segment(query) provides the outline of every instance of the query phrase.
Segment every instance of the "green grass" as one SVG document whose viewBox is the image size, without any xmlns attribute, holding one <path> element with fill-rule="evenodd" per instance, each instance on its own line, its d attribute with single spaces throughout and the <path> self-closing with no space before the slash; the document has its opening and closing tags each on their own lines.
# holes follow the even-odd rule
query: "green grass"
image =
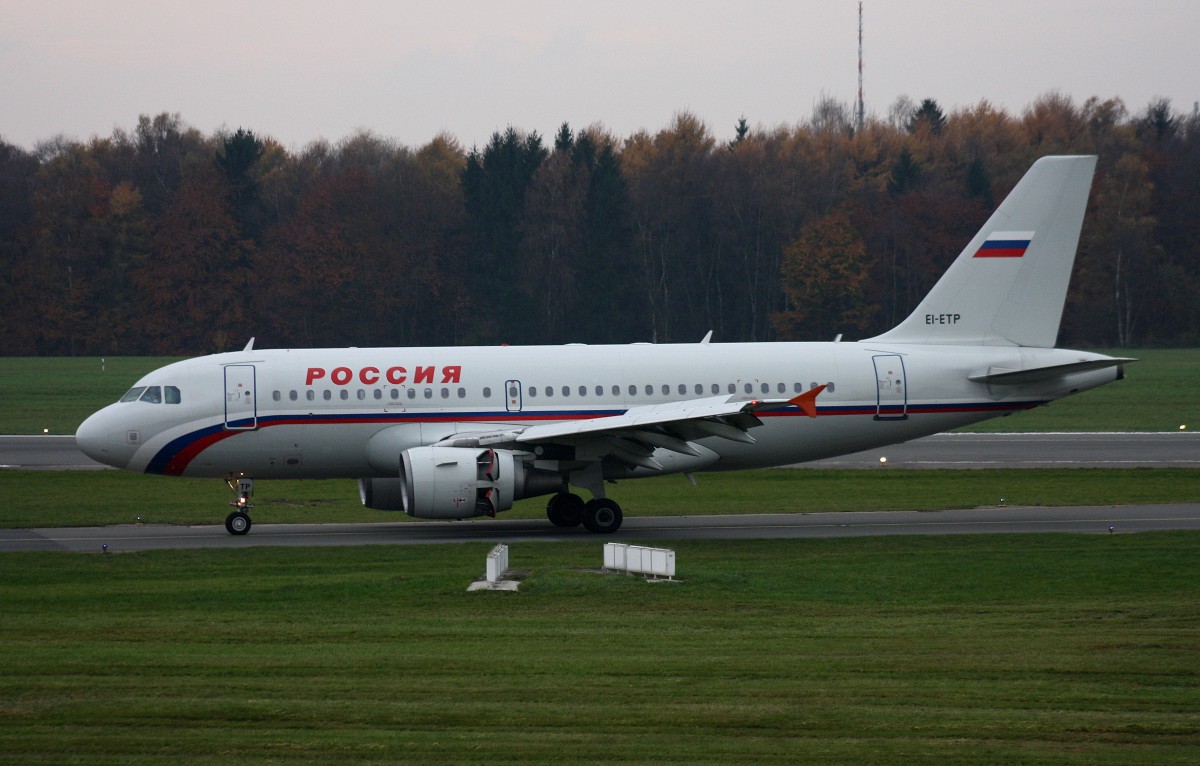
<svg viewBox="0 0 1200 766">
<path fill-rule="evenodd" d="M 0 357 L 0 434 L 38 434 L 47 431 L 52 434 L 73 434 L 80 423 L 93 412 L 114 402 L 142 376 L 179 358 L 151 357 L 106 357 L 102 366 L 101 357 Z"/>
<path fill-rule="evenodd" d="M 600 543 L 513 546 L 512 566 L 531 571 L 517 594 L 463 592 L 482 571 L 487 544 L 294 550 L 182 551 L 115 555 L 9 554 L 0 557 L 0 761 L 16 763 L 856 763 L 1192 764 L 1200 754 L 1200 533 L 1179 532 L 1108 536 L 1055 535 L 674 543 L 682 583 L 662 584 L 580 570 L 600 565 Z"/>
<path fill-rule="evenodd" d="M 1195 502 L 1200 495 L 1200 472 L 1192 469 L 1053 469 L 923 470 L 881 469 L 850 471 L 784 469 L 698 475 L 695 488 L 681 475 L 622 482 L 608 489 L 629 515 L 688 515 L 879 510 L 929 510 L 997 505 L 1002 498 L 1010 505 L 1106 505 L 1128 503 Z M 145 523 L 210 524 L 221 522 L 233 496 L 222 481 L 160 477 L 114 471 L 0 471 L 0 528 L 86 526 L 135 522 L 139 516 Z M 363 509 L 359 503 L 356 484 L 351 480 L 258 481 L 252 516 L 259 523 L 382 521 L 408 520 L 407 515 Z M 545 497 L 521 501 L 501 518 L 545 518 Z"/>
<path fill-rule="evenodd" d="M 1105 350 L 1114 356 L 1133 356 L 1142 360 L 1126 367 L 1127 379 L 1038 410 L 985 422 L 968 430 L 982 431 L 1171 431 L 1186 423 L 1200 428 L 1200 349 L 1144 350 Z M 72 434 L 86 416 L 117 399 L 141 376 L 177 358 L 131 357 L 108 357 L 102 370 L 100 357 L 39 358 L 9 357 L 0 359 L 0 434 L 33 434 L 37 433 Z"/>
</svg>

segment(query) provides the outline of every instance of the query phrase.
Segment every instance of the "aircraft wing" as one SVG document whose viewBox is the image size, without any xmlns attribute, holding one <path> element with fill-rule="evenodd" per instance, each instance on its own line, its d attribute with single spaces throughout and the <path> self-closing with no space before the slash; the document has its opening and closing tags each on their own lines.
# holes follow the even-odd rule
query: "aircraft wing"
<svg viewBox="0 0 1200 766">
<path fill-rule="evenodd" d="M 614 457 L 630 464 L 657 470 L 662 467 L 650 455 L 658 448 L 692 456 L 701 455 L 689 442 L 711 436 L 748 444 L 756 443 L 748 430 L 763 424 L 755 412 L 797 406 L 812 418 L 816 416 L 815 399 L 826 386 L 821 386 L 791 399 L 750 399 L 734 396 L 721 396 L 634 407 L 619 415 L 575 420 L 481 434 L 458 434 L 451 440 L 459 444 L 465 437 L 482 446 L 512 446 L 517 448 L 549 444 L 590 445 L 590 453 Z"/>
</svg>

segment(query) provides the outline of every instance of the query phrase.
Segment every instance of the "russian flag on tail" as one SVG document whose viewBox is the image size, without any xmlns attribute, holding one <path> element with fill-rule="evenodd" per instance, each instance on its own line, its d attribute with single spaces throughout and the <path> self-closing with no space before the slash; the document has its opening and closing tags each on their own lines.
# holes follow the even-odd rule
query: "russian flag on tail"
<svg viewBox="0 0 1200 766">
<path fill-rule="evenodd" d="M 973 257 L 978 258 L 1019 258 L 1024 256 L 1035 232 L 993 232 L 976 252 Z"/>
</svg>

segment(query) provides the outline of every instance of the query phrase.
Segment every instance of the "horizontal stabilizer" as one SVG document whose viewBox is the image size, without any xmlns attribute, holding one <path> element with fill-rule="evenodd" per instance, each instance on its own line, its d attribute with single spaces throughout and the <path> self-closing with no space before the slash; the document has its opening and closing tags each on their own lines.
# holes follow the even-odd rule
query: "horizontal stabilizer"
<svg viewBox="0 0 1200 766">
<path fill-rule="evenodd" d="M 1055 379 L 1067 374 L 1103 369 L 1137 361 L 1133 358 L 1106 358 L 1101 359 L 1018 370 L 1001 370 L 994 368 L 985 373 L 968 376 L 969 381 L 991 384 L 1022 384 Z"/>
</svg>

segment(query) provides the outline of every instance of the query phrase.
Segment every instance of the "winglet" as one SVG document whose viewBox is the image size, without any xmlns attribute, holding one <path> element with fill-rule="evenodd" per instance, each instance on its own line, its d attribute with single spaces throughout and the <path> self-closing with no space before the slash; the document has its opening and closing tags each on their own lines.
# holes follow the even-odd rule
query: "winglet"
<svg viewBox="0 0 1200 766">
<path fill-rule="evenodd" d="M 811 418 L 817 417 L 816 398 L 826 387 L 826 384 L 822 384 L 789 400 L 789 403 L 794 405 L 800 409 Z"/>
</svg>

